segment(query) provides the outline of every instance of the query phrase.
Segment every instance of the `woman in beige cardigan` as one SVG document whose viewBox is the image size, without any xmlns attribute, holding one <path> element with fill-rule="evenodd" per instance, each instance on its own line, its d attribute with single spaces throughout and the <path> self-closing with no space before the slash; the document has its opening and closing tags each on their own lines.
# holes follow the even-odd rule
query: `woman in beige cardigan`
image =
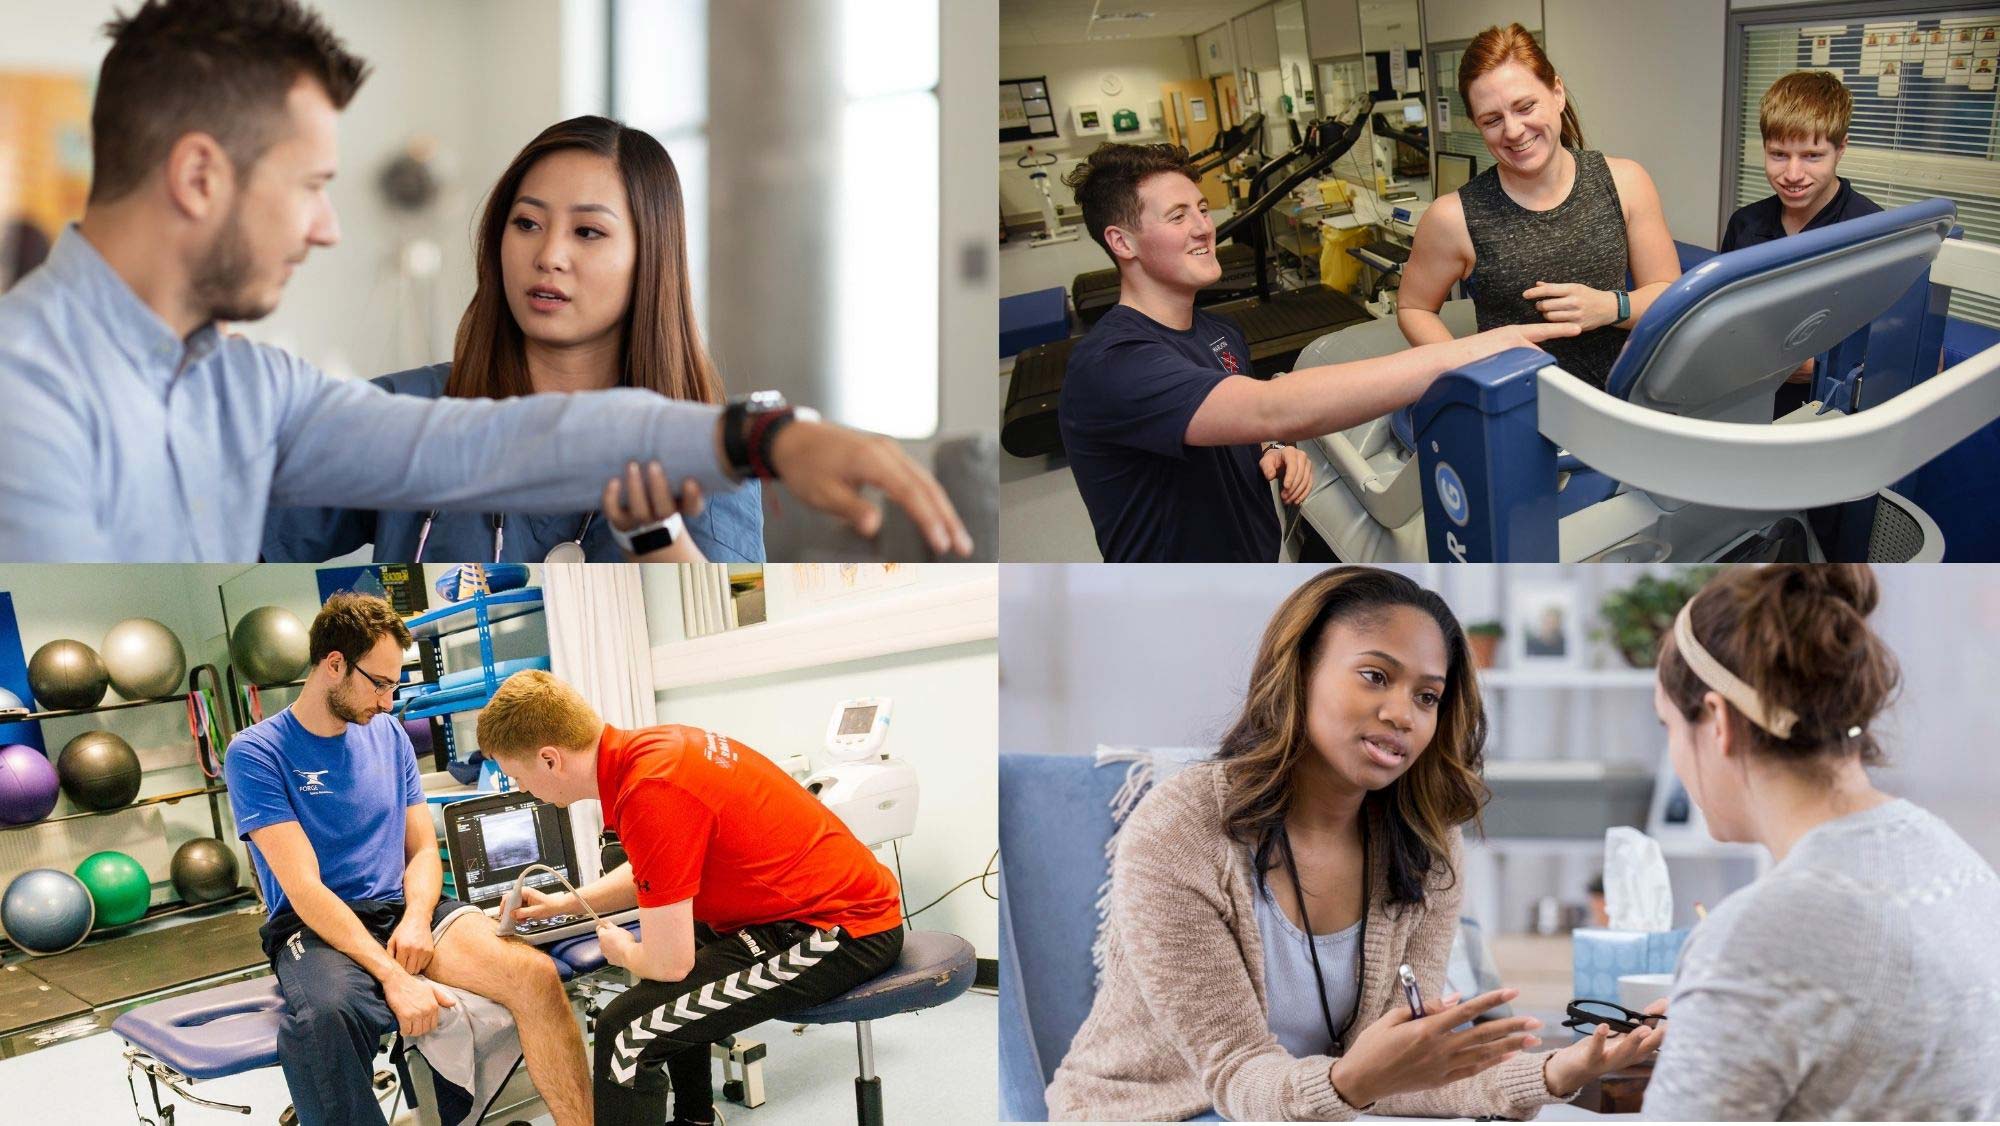
<svg viewBox="0 0 2000 1126">
<path fill-rule="evenodd" d="M 1570 1099 L 1589 1079 L 1652 1053 L 1664 1033 L 1598 1034 L 1559 1051 L 1532 1055 L 1539 1021 L 1519 1016 L 1453 1030 L 1516 994 L 1504 989 L 1466 1000 L 1426 993 L 1424 1018 L 1413 1019 L 1397 983 L 1398 965 L 1408 963 L 1425 988 L 1442 983 L 1462 898 L 1460 824 L 1475 817 L 1487 794 L 1479 775 L 1486 724 L 1462 629 L 1442 599 L 1398 574 L 1367 568 L 1334 568 L 1315 577 L 1282 604 L 1262 638 L 1242 712 L 1212 761 L 1196 764 L 1156 787 L 1127 820 L 1117 840 L 1102 987 L 1046 1095 L 1052 1120 L 1185 1120 L 1212 1110 L 1233 1120 L 1343 1120 L 1360 1114 L 1532 1117 L 1542 1105 Z M 1321 945 L 1351 936 L 1346 954 L 1321 965 Z M 1286 987 L 1266 979 L 1273 966 L 1291 977 Z M 1289 1052 L 1280 1036 L 1317 1050 Z"/>
</svg>

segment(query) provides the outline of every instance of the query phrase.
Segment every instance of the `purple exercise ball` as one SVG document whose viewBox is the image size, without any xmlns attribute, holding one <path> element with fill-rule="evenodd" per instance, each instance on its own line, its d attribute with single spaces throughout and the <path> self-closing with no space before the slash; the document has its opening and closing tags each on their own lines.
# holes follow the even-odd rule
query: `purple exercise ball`
<svg viewBox="0 0 2000 1126">
<path fill-rule="evenodd" d="M 0 824 L 19 825 L 41 820 L 54 809 L 60 790 L 59 778 L 53 766 L 43 754 L 30 746 L 13 744 L 0 749 Z"/>
</svg>

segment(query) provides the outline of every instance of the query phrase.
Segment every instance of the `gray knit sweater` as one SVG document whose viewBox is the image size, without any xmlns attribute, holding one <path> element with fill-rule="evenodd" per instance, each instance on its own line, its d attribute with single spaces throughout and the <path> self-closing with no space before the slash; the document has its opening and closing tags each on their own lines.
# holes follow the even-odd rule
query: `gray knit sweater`
<svg viewBox="0 0 2000 1126">
<path fill-rule="evenodd" d="M 1217 763 L 1194 764 L 1152 790 L 1122 828 L 1113 868 L 1107 964 L 1093 1007 L 1046 1093 L 1051 1120 L 1183 1120 L 1213 1107 L 1235 1121 L 1348 1120 L 1359 1113 L 1338 1096 L 1328 1078 L 1333 1056 L 1291 1057 L 1270 1032 L 1261 940 L 1255 921 L 1255 884 L 1245 850 L 1229 839 L 1223 825 L 1223 774 Z M 1396 965 L 1406 960 L 1429 989 L 1441 985 L 1458 917 L 1462 885 L 1443 886 L 1442 866 L 1434 866 L 1422 905 L 1389 905 L 1384 850 L 1374 849 L 1357 1017 L 1341 1049 L 1393 1004 L 1402 1004 L 1394 985 Z M 1524 1053 L 1479 1075 L 1432 1090 L 1386 1098 L 1370 1110 L 1385 1115 L 1533 1117 L 1541 1105 L 1563 1101 L 1548 1093 L 1541 1071 L 1545 1055 Z M 1462 872 L 1462 850 L 1454 836 L 1452 870 Z"/>
<path fill-rule="evenodd" d="M 1669 1029 L 1642 1108 L 1648 1117 L 1678 1120 L 1990 1120 L 2000 1116 L 2000 876 L 1940 819 L 1906 801 L 1898 800 L 1815 827 L 1763 878 L 1723 901 L 1687 939 L 1670 1002 Z"/>
</svg>

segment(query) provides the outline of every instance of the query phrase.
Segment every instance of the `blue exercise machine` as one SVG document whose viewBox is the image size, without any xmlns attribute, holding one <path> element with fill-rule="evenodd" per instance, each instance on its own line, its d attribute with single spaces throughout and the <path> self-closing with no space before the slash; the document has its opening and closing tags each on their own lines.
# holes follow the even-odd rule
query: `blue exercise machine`
<svg viewBox="0 0 2000 1126">
<path fill-rule="evenodd" d="M 1600 391 L 1563 370 L 1539 349 L 1515 349 L 1442 375 L 1411 409 L 1303 444 L 1315 465 L 1315 482 L 1302 514 L 1341 558 L 1353 561 L 1936 561 L 1945 550 L 1937 522 L 1904 496 L 1904 481 L 2000 415 L 2000 346 L 1938 371 L 1950 293 L 1956 289 L 2000 297 L 2000 249 L 1954 237 L 1955 207 L 1939 198 L 1709 258 L 1687 270 L 1647 310 Z M 1300 354 L 1300 368 L 1384 354 L 1402 343 L 1385 321 L 1328 334 Z M 1773 398 L 1789 373 L 1817 354 L 1812 402 L 1773 423 Z"/>
</svg>

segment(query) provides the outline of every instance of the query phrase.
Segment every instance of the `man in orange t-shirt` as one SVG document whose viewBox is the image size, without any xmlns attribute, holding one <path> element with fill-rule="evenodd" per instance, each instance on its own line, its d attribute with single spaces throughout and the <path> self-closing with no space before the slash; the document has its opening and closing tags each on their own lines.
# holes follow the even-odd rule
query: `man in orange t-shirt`
<svg viewBox="0 0 2000 1126">
<path fill-rule="evenodd" d="M 597 931 L 607 961 L 632 971 L 638 983 L 611 1003 L 596 1023 L 594 1097 L 597 1123 L 662 1123 L 671 1088 L 675 1123 L 702 1126 L 714 1122 L 708 1046 L 752 1025 L 822 1003 L 884 972 L 901 953 L 903 922 L 895 878 L 832 812 L 766 757 L 717 733 L 675 724 L 626 732 L 609 726 L 570 686 L 546 672 L 528 671 L 509 677 L 480 715 L 479 748 L 533 796 L 562 807 L 583 799 L 602 799 L 606 826 L 619 834 L 629 861 L 577 891 L 600 914 L 639 907 L 640 936 L 606 922 Z M 519 916 L 528 919 L 581 912 L 574 894 L 551 896 L 527 889 Z"/>
</svg>

